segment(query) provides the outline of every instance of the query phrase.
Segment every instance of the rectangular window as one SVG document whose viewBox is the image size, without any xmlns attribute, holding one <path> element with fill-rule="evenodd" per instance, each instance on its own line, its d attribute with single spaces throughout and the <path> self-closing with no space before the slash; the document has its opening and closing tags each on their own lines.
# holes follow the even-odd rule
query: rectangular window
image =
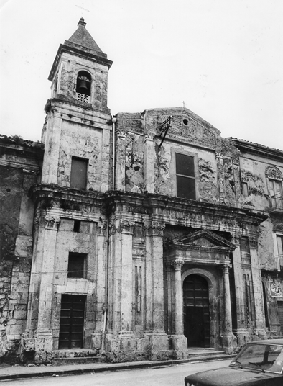
<svg viewBox="0 0 283 386">
<path fill-rule="evenodd" d="M 81 226 L 80 222 L 81 224 L 80 220 L 74 220 L 74 224 L 73 231 L 75 233 L 80 233 L 80 224 Z"/>
<path fill-rule="evenodd" d="M 241 237 L 240 244 L 241 256 L 241 260 L 242 264 L 245 264 L 250 265 L 251 263 L 251 259 L 250 250 L 249 241 L 248 237 Z"/>
<path fill-rule="evenodd" d="M 189 156 L 182 154 L 176 153 L 176 169 L 177 191 L 177 197 L 185 198 L 190 199 L 196 199 L 195 173 L 195 159 L 193 156 Z"/>
<path fill-rule="evenodd" d="M 81 158 L 77 157 L 72 157 L 71 173 L 70 180 L 70 186 L 71 188 L 82 189 L 86 189 L 87 183 L 87 177 L 88 159 Z"/>
<path fill-rule="evenodd" d="M 87 254 L 83 253 L 78 253 L 70 252 L 69 255 L 67 274 L 68 279 L 69 278 L 86 278 L 86 276 Z"/>
</svg>

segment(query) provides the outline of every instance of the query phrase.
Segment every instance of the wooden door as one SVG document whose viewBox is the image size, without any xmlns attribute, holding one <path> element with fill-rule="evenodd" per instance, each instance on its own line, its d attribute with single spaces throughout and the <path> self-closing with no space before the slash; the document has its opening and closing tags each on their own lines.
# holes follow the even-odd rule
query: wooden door
<svg viewBox="0 0 283 386">
<path fill-rule="evenodd" d="M 183 286 L 184 323 L 184 334 L 187 338 L 188 343 L 188 347 L 210 347 L 210 326 L 209 303 L 208 283 L 203 277 L 196 275 L 190 275 L 185 280 Z"/>
<path fill-rule="evenodd" d="M 85 305 L 86 296 L 82 295 L 67 295 L 63 294 L 61 302 L 60 327 L 59 345 L 59 349 L 64 349 L 83 348 L 84 327 Z"/>
</svg>

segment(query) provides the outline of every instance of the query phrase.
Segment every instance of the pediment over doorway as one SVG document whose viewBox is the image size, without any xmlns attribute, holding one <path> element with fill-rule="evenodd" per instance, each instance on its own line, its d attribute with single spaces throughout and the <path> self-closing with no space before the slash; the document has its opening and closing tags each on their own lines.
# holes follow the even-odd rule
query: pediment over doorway
<svg viewBox="0 0 283 386">
<path fill-rule="evenodd" d="M 187 249 L 193 249 L 197 248 L 204 249 L 219 249 L 228 251 L 232 251 L 237 247 L 233 243 L 213 232 L 205 230 L 199 230 L 184 236 L 173 240 L 173 245 L 178 248 Z"/>
</svg>

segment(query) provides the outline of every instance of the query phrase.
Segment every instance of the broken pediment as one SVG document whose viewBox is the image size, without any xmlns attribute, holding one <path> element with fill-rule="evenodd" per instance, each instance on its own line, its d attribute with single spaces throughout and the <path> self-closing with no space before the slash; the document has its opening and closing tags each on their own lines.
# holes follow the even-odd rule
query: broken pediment
<svg viewBox="0 0 283 386">
<path fill-rule="evenodd" d="M 177 247 L 188 248 L 195 248 L 195 247 L 207 249 L 221 249 L 231 251 L 235 249 L 235 245 L 229 241 L 213 232 L 208 231 L 204 230 L 200 230 L 189 234 L 187 236 L 177 239 L 173 240 L 173 244 Z"/>
</svg>

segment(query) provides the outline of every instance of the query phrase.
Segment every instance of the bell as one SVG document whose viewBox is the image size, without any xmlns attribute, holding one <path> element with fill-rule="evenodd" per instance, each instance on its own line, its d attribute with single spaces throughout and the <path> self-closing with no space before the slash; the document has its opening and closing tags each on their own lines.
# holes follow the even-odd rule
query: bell
<svg viewBox="0 0 283 386">
<path fill-rule="evenodd" d="M 89 92 L 89 82 L 83 79 L 79 79 L 78 83 L 78 87 L 77 89 L 78 93 L 84 94 L 88 94 Z"/>
</svg>

